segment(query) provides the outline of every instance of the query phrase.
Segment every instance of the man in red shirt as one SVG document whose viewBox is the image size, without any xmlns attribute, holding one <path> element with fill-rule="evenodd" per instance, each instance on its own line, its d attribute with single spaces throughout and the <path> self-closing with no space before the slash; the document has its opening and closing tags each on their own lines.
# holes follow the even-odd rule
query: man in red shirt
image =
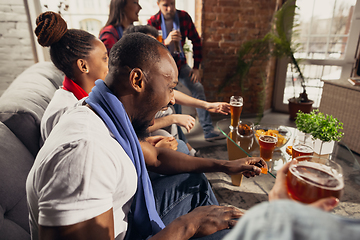
<svg viewBox="0 0 360 240">
<path fill-rule="evenodd" d="M 206 101 L 203 85 L 201 83 L 199 68 L 202 58 L 202 49 L 201 40 L 191 18 L 187 12 L 175 9 L 175 0 L 157 0 L 160 11 L 148 20 L 148 25 L 152 25 L 157 29 L 162 31 L 164 45 L 167 46 L 173 57 L 177 65 L 179 72 L 179 80 L 183 85 L 189 89 L 193 97 L 202 100 Z M 226 138 L 219 132 L 214 130 L 209 112 L 204 109 L 196 108 L 201 126 L 203 128 L 205 140 L 209 141 Z M 193 51 L 194 65 L 192 69 L 188 66 L 182 47 L 183 49 L 186 37 L 192 41 Z M 181 107 L 176 108 L 177 113 L 181 113 Z"/>
</svg>

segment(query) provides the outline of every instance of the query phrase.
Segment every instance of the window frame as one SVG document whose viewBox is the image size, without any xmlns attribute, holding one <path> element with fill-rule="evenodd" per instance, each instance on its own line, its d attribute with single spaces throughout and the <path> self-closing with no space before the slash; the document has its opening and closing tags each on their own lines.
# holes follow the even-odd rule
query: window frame
<svg viewBox="0 0 360 240">
<path fill-rule="evenodd" d="M 341 66 L 342 68 L 341 74 L 339 79 L 345 82 L 351 76 L 352 68 L 356 61 L 357 55 L 357 47 L 359 39 L 360 32 L 360 28 L 356 26 L 360 26 L 360 0 L 357 0 L 355 5 L 350 28 L 349 33 L 348 41 L 344 53 L 344 59 L 302 59 L 301 65 L 310 65 L 321 65 L 319 66 L 328 65 Z M 279 59 L 277 61 L 275 84 L 273 96 L 273 110 L 281 112 L 288 112 L 288 104 L 283 104 L 283 98 L 285 87 L 286 76 L 288 60 L 286 59 Z"/>
</svg>

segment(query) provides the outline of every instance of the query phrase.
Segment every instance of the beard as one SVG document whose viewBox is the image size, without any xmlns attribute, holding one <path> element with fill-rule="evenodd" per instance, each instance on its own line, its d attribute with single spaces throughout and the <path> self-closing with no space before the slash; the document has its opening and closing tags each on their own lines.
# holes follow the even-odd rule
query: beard
<svg viewBox="0 0 360 240">
<path fill-rule="evenodd" d="M 139 140 L 139 141 L 143 141 L 148 137 L 149 137 L 148 127 L 151 125 L 151 121 L 146 121 L 134 118 L 132 120 L 132 125 Z"/>
<path fill-rule="evenodd" d="M 176 10 L 175 12 L 170 12 L 165 14 L 164 16 L 165 20 L 170 20 L 174 19 L 175 15 Z"/>
</svg>

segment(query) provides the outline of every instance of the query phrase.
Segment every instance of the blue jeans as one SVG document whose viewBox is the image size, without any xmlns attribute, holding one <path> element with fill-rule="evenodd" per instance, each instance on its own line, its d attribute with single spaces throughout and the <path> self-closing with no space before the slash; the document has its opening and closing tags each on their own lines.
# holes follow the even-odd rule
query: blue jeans
<svg viewBox="0 0 360 240">
<path fill-rule="evenodd" d="M 208 205 L 219 205 L 217 200 L 205 175 L 201 173 L 182 173 L 184 174 L 168 175 L 157 175 L 149 174 L 156 177 L 152 178 L 151 176 L 157 212 L 166 226 L 167 225 L 177 218 L 190 212 L 197 207 Z M 196 239 L 207 240 L 218 240 L 223 238 L 227 234 L 229 230 L 225 230 L 219 231 L 211 235 Z M 124 239 L 141 239 L 134 236 L 134 228 L 129 230 L 133 232 L 132 237 L 128 236 Z M 131 216 L 129 216 L 129 228 L 131 228 Z"/>
<path fill-rule="evenodd" d="M 219 204 L 205 175 L 197 173 L 184 173 L 182 174 L 163 176 L 152 181 L 156 205 L 157 210 L 164 224 L 167 225 L 177 218 L 190 212 L 197 207 L 208 205 L 219 205 Z M 222 239 L 228 231 L 220 231 L 214 234 L 199 239 L 209 240 Z"/>
<path fill-rule="evenodd" d="M 177 139 L 178 144 L 177 151 L 180 152 L 184 153 L 188 155 L 190 154 L 190 152 L 186 144 L 183 140 Z"/>
<path fill-rule="evenodd" d="M 187 88 L 188 88 L 194 98 L 206 101 L 206 98 L 203 85 L 199 82 L 195 83 L 191 81 L 191 77 L 189 76 L 191 69 L 188 64 L 184 64 L 181 68 L 179 72 L 179 78 L 178 76 L 179 82 L 180 82 Z M 214 129 L 210 115 L 208 111 L 204 109 L 196 108 L 200 123 L 204 132 L 209 132 L 213 130 Z M 175 108 L 176 113 L 181 114 L 181 108 Z"/>
</svg>

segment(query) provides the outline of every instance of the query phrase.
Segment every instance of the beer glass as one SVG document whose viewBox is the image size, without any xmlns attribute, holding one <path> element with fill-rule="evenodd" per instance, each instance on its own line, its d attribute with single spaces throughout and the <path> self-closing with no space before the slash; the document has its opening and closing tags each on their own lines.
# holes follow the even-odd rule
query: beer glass
<svg viewBox="0 0 360 240">
<path fill-rule="evenodd" d="M 173 42 L 174 44 L 174 54 L 180 54 L 181 52 L 181 50 L 180 41 L 175 41 Z M 180 29 L 173 29 L 173 31 L 176 30 L 174 31 L 179 31 L 180 33 Z"/>
<path fill-rule="evenodd" d="M 158 35 L 157 40 L 162 43 L 163 43 L 162 30 L 158 30 Z"/>
<path fill-rule="evenodd" d="M 274 150 L 277 144 L 277 138 L 276 134 L 272 134 L 276 136 L 271 136 L 263 134 L 262 133 L 259 137 L 259 141 L 260 151 L 260 157 L 262 157 L 265 161 L 269 161 L 272 159 Z"/>
<path fill-rule="evenodd" d="M 231 120 L 231 126 L 235 128 L 239 125 L 238 124 L 242 110 L 243 106 L 243 98 L 240 96 L 231 96 L 230 101 Z"/>
<path fill-rule="evenodd" d="M 315 202 L 320 199 L 332 196 L 338 198 L 342 197 L 344 186 L 343 171 L 341 166 L 330 159 L 317 156 L 301 156 L 292 160 L 286 178 L 288 193 L 291 198 L 306 204 Z"/>
<path fill-rule="evenodd" d="M 229 160 L 234 160 L 247 157 L 247 153 L 249 153 L 253 150 L 254 146 L 253 128 L 254 124 L 250 121 L 239 121 L 238 125 L 235 129 L 229 126 L 230 130 L 229 136 L 232 140 L 244 150 L 242 150 L 231 141 L 227 138 L 227 146 L 228 156 Z M 240 186 L 242 181 L 243 176 L 241 173 L 236 175 L 231 175 L 231 181 L 234 186 Z"/>
<path fill-rule="evenodd" d="M 248 153 L 249 153 L 253 150 L 254 144 L 254 133 L 253 131 L 254 123 L 248 120 L 241 120 L 238 122 L 237 131 L 237 137 L 238 143 L 242 149 L 243 149 Z M 239 158 L 247 157 L 248 156 L 247 154 L 243 152 Z"/>
<path fill-rule="evenodd" d="M 292 159 L 293 159 L 300 156 L 308 156 L 313 155 L 314 151 L 313 149 L 314 145 L 314 141 L 310 135 L 304 134 L 299 135 L 295 136 L 292 147 Z"/>
</svg>

